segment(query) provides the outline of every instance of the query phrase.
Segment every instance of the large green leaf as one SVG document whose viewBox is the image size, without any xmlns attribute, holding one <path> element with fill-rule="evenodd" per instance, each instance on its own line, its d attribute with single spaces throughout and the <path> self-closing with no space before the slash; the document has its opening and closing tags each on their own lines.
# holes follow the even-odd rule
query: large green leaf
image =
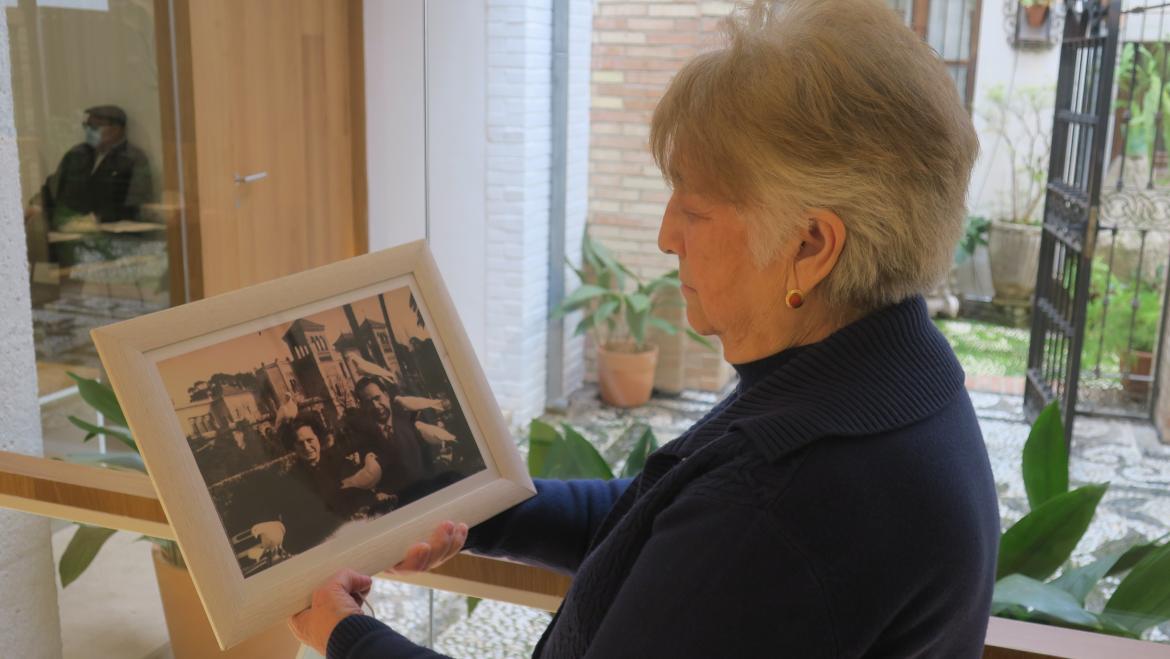
<svg viewBox="0 0 1170 659">
<path fill-rule="evenodd" d="M 633 477 L 640 473 L 644 466 L 648 455 L 658 448 L 658 442 L 650 426 L 646 424 L 640 423 L 632 426 L 625 432 L 626 438 L 635 434 L 637 438 L 621 472 L 621 477 Z M 625 443 L 625 437 L 622 442 Z"/>
<path fill-rule="evenodd" d="M 62 587 L 66 587 L 78 578 L 91 563 L 102 546 L 116 532 L 111 529 L 78 524 L 79 528 L 71 539 L 60 560 L 58 567 Z"/>
<path fill-rule="evenodd" d="M 1023 451 L 1022 466 L 1024 484 L 1031 509 L 1035 509 L 1053 497 L 1067 492 L 1069 487 L 1068 466 L 1068 453 L 1063 425 L 1061 421 L 1059 403 L 1055 402 L 1046 407 L 1040 414 L 1033 425 Z"/>
<path fill-rule="evenodd" d="M 662 318 L 654 316 L 652 316 L 647 319 L 649 324 L 658 328 L 667 334 L 672 336 L 677 334 L 678 330 L 678 327 L 672 323 Z"/>
<path fill-rule="evenodd" d="M 629 306 L 633 311 L 641 313 L 649 311 L 651 306 L 651 302 L 650 297 L 642 293 L 632 293 L 627 298 Z"/>
<path fill-rule="evenodd" d="M 1012 574 L 1020 574 L 1041 580 L 1048 578 L 1066 561 L 1092 521 L 1097 506 L 1108 487 L 1107 484 L 1085 486 L 1054 497 L 1029 513 L 1005 532 L 1001 539 L 997 569 L 997 580 Z"/>
<path fill-rule="evenodd" d="M 617 312 L 620 306 L 620 301 L 617 299 L 607 299 L 599 305 L 592 315 L 592 321 L 591 323 L 594 327 L 603 322 L 610 320 L 613 315 Z"/>
<path fill-rule="evenodd" d="M 1170 537 L 1170 534 L 1166 534 L 1156 539 L 1145 543 L 1135 545 L 1129 548 L 1109 571 L 1106 576 L 1113 576 L 1126 571 L 1132 568 L 1145 558 L 1148 554 L 1159 546 L 1162 541 Z"/>
<path fill-rule="evenodd" d="M 558 317 L 583 307 L 597 298 L 605 295 L 608 291 L 603 287 L 591 284 L 582 284 L 565 298 L 553 313 L 553 317 Z"/>
<path fill-rule="evenodd" d="M 80 429 L 87 431 L 87 435 L 82 440 L 87 441 L 101 434 L 105 434 L 113 437 L 121 441 L 137 453 L 138 451 L 137 444 L 130 434 L 129 429 L 118 426 L 99 426 L 69 414 L 68 420 Z"/>
<path fill-rule="evenodd" d="M 562 471 L 557 477 L 564 478 L 595 478 L 609 480 L 613 478 L 612 470 L 594 446 L 582 435 L 572 427 L 567 424 L 562 424 L 565 450 L 563 454 Z"/>
<path fill-rule="evenodd" d="M 998 581 L 995 586 L 992 605 L 992 614 L 1016 618 L 1033 619 L 1062 623 L 1068 625 L 1098 630 L 1101 626 L 1097 616 L 1083 609 L 1079 602 L 1067 592 L 1052 585 L 1018 574 L 1012 574 Z"/>
<path fill-rule="evenodd" d="M 534 477 L 545 477 L 549 468 L 548 459 L 549 454 L 555 444 L 563 440 L 554 427 L 537 419 L 533 419 L 530 425 L 529 436 L 529 449 L 527 461 L 530 475 Z"/>
<path fill-rule="evenodd" d="M 567 267 L 573 271 L 581 283 L 586 283 L 588 276 L 585 270 L 576 266 L 566 257 L 564 260 Z"/>
<path fill-rule="evenodd" d="M 648 316 L 648 311 L 637 311 L 628 307 L 626 315 L 626 323 L 629 328 L 631 336 L 639 349 L 646 345 L 646 324 Z"/>
<path fill-rule="evenodd" d="M 590 244 L 596 255 L 603 265 L 603 267 L 615 273 L 618 278 L 618 288 L 624 287 L 624 280 L 623 275 L 629 276 L 637 281 L 637 276 L 633 271 L 618 260 L 610 249 L 600 242 L 591 239 Z"/>
<path fill-rule="evenodd" d="M 1109 619 L 1136 634 L 1170 619 L 1170 543 L 1149 552 L 1122 581 L 1106 605 L 1104 613 Z"/>
<path fill-rule="evenodd" d="M 675 270 L 652 280 L 647 283 L 642 287 L 641 291 L 647 295 L 651 295 L 661 289 L 668 288 L 679 288 L 680 282 L 677 269 Z"/>
<path fill-rule="evenodd" d="M 699 334 L 694 330 L 690 328 L 686 328 L 686 333 L 688 337 L 710 350 L 715 351 L 716 349 L 715 345 L 705 337 Z"/>
<path fill-rule="evenodd" d="M 120 426 L 128 426 L 126 418 L 113 390 L 107 385 L 98 381 L 80 376 L 72 372 L 66 372 L 77 384 L 79 393 L 83 400 L 113 423 Z"/>
<path fill-rule="evenodd" d="M 1107 555 L 1087 565 L 1066 570 L 1059 578 L 1050 582 L 1052 586 L 1059 588 L 1070 594 L 1082 607 L 1088 595 L 1099 581 L 1108 573 L 1122 556 L 1124 552 L 1116 552 Z"/>
<path fill-rule="evenodd" d="M 583 334 L 594 327 L 595 323 L 594 315 L 590 314 L 583 317 L 581 321 L 577 325 L 575 329 L 574 334 L 579 336 Z"/>
<path fill-rule="evenodd" d="M 602 276 L 606 276 L 607 285 L 622 291 L 625 287 L 625 276 L 637 277 L 627 267 L 619 263 L 612 253 L 606 246 L 587 235 L 583 245 L 587 260 L 594 265 L 596 269 Z"/>
</svg>

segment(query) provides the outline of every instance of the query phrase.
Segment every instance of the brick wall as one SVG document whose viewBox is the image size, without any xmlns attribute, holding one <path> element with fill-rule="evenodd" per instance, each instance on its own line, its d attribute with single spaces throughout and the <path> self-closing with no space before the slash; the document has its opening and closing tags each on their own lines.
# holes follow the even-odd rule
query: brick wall
<svg viewBox="0 0 1170 659">
<path fill-rule="evenodd" d="M 669 192 L 647 149 L 648 128 L 652 111 L 675 72 L 692 57 L 718 43 L 718 22 L 732 10 L 730 2 L 598 0 L 593 21 L 591 148 L 589 159 L 589 223 L 591 234 L 616 252 L 620 259 L 641 276 L 653 277 L 676 267 L 676 260 L 657 251 L 657 231 Z M 681 337 L 655 336 L 661 350 L 656 387 L 670 392 L 685 388 L 719 389 L 728 381 L 732 371 L 719 355 Z M 682 317 L 680 310 L 665 311 L 678 323 Z"/>
</svg>

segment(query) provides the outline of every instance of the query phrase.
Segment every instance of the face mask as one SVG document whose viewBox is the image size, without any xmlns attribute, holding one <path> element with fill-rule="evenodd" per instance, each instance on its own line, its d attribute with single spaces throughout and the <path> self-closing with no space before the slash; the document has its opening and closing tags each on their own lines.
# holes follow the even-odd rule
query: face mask
<svg viewBox="0 0 1170 659">
<path fill-rule="evenodd" d="M 85 126 L 85 142 L 90 146 L 96 148 L 100 143 L 102 139 L 102 129 L 99 127 Z"/>
</svg>

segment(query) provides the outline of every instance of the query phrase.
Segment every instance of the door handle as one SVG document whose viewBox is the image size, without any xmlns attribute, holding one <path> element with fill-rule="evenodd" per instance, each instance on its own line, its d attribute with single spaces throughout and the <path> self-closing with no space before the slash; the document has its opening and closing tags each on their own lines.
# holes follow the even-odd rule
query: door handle
<svg viewBox="0 0 1170 659">
<path fill-rule="evenodd" d="M 259 181 L 267 177 L 268 173 L 266 171 L 262 171 L 247 175 L 234 174 L 234 183 L 238 185 L 243 184 L 247 184 Z"/>
</svg>

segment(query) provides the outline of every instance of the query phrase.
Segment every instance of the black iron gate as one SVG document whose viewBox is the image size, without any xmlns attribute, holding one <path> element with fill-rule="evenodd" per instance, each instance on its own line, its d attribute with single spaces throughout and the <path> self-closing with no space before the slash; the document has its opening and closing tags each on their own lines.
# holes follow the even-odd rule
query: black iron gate
<svg viewBox="0 0 1170 659">
<path fill-rule="evenodd" d="M 1121 9 L 1120 0 L 1084 0 L 1068 4 L 1056 91 L 1051 153 L 1033 318 L 1025 396 L 1025 409 L 1030 418 L 1054 400 L 1061 403 L 1067 437 L 1071 438 L 1076 410 L 1077 391 L 1106 148 L 1112 110 L 1113 79 L 1117 58 Z"/>
</svg>

